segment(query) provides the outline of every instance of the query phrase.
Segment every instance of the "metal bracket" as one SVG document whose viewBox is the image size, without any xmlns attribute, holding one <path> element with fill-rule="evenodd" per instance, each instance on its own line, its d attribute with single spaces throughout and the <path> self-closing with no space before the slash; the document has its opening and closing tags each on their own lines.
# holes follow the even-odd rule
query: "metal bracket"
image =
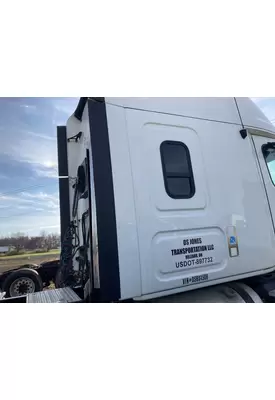
<svg viewBox="0 0 275 400">
<path fill-rule="evenodd" d="M 240 129 L 240 134 L 243 139 L 245 139 L 246 138 L 248 134 L 247 135 L 247 130 L 246 129 L 242 129 L 241 131 Z"/>
<path fill-rule="evenodd" d="M 68 179 L 69 183 L 73 186 L 76 184 L 77 180 L 77 179 L 76 177 L 66 176 L 58 176 L 59 179 Z"/>
<path fill-rule="evenodd" d="M 67 139 L 68 142 L 72 142 L 73 141 L 77 143 L 80 139 L 82 136 L 82 132 L 79 132 L 79 133 L 70 138 Z"/>
</svg>

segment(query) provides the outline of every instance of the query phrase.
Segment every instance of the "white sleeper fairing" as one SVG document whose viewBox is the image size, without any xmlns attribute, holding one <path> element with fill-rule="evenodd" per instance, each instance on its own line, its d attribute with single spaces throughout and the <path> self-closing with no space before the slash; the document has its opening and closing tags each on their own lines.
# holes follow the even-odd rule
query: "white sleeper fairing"
<svg viewBox="0 0 275 400">
<path fill-rule="evenodd" d="M 89 229 L 89 282 L 88 291 L 103 301 L 111 301 L 133 299 L 147 299 L 190 290 L 266 273 L 275 269 L 274 221 L 275 217 L 275 168 L 272 163 L 275 158 L 275 132 L 273 126 L 248 98 L 82 98 L 75 114 L 69 119 L 66 129 L 68 139 L 82 132 L 77 141 L 67 141 L 68 160 L 70 219 L 80 226 L 82 216 L 87 210 L 86 240 Z M 79 200 L 73 215 L 75 190 L 71 187 L 79 167 L 83 162 L 87 169 L 88 196 Z M 77 269 L 78 263 L 75 259 L 74 264 Z"/>
</svg>

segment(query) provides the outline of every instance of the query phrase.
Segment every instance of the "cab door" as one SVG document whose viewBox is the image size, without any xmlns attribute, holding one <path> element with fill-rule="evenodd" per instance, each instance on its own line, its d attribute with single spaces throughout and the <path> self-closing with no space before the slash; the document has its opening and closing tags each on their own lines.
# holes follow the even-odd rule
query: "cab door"
<svg viewBox="0 0 275 400">
<path fill-rule="evenodd" d="M 178 116 L 135 110 L 127 110 L 126 116 L 129 135 L 129 144 L 135 196 L 135 202 L 141 272 L 142 295 L 176 289 L 187 290 L 189 286 L 197 284 L 206 284 L 208 280 L 222 278 L 231 272 L 226 271 L 228 256 L 227 238 L 224 226 L 231 225 L 231 221 L 223 221 L 224 214 L 220 213 L 219 206 L 213 201 L 219 197 L 220 187 L 213 178 L 215 189 L 218 193 L 210 201 L 207 176 L 212 176 L 212 167 L 219 180 L 220 169 L 217 170 L 213 156 L 209 154 L 209 162 L 204 163 L 202 153 L 207 135 L 200 135 L 208 130 L 214 135 L 220 136 L 220 128 L 219 124 L 185 118 Z M 232 126 L 228 124 L 224 127 L 231 131 L 227 133 L 231 135 Z M 214 146 L 206 144 L 214 153 Z M 206 172 L 206 165 L 211 168 L 210 172 Z M 223 160 L 225 155 L 219 155 Z"/>
</svg>

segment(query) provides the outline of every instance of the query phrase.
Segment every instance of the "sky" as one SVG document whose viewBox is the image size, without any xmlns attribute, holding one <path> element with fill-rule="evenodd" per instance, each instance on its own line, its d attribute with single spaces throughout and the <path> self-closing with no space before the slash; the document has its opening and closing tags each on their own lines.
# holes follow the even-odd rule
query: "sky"
<svg viewBox="0 0 275 400">
<path fill-rule="evenodd" d="M 260 98 L 252 98 L 252 99 L 259 107 L 274 125 L 275 125 L 275 98 L 270 98 L 272 97 L 267 98 L 264 97 Z"/>
<path fill-rule="evenodd" d="M 59 204 L 56 127 L 65 124 L 68 118 L 73 113 L 79 98 L 0 98 L 0 236 L 13 234 L 17 232 L 23 232 L 31 236 L 36 235 L 43 231 L 56 233 L 60 231 Z"/>
<path fill-rule="evenodd" d="M 0 98 L 0 236 L 21 232 L 32 236 L 37 235 L 42 231 L 55 233 L 60 231 L 57 155 L 56 126 L 65 124 L 68 118 L 73 112 L 78 102 L 78 98 Z M 257 104 L 271 121 L 275 124 L 275 98 L 253 98 L 252 100 Z"/>
</svg>

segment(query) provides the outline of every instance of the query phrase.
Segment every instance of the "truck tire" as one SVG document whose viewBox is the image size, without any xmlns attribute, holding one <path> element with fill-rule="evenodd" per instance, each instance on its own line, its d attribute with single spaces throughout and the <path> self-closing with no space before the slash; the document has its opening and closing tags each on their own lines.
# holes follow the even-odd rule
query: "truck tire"
<svg viewBox="0 0 275 400">
<path fill-rule="evenodd" d="M 4 282 L 2 286 L 2 290 L 6 293 L 5 297 L 16 297 L 25 295 L 31 293 L 37 292 L 43 290 L 43 283 L 41 278 L 37 271 L 27 268 L 23 268 L 10 273 L 7 277 Z"/>
</svg>

